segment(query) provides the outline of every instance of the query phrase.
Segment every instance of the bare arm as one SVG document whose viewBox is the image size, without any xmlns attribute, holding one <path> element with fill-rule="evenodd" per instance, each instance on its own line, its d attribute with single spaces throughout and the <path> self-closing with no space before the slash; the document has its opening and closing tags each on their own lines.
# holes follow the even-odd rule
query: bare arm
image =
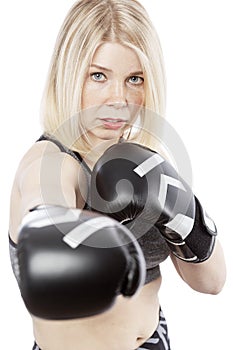
<svg viewBox="0 0 233 350">
<path fill-rule="evenodd" d="M 222 248 L 220 242 L 216 240 L 215 248 L 212 254 L 209 259 L 204 262 L 200 263 L 189 263 L 177 258 L 171 253 L 171 258 L 176 269 L 179 274 L 184 281 L 192 288 L 197 291 L 202 293 L 213 294 L 218 294 L 222 289 L 224 285 L 226 278 L 226 268 L 224 256 Z"/>
<path fill-rule="evenodd" d="M 10 235 L 13 240 L 17 242 L 17 230 L 21 222 L 23 217 L 29 210 L 38 205 L 45 204 L 57 205 L 74 208 L 83 206 L 85 201 L 80 193 L 79 188 L 85 189 L 85 183 L 79 183 L 86 181 L 79 164 L 70 156 L 62 152 L 53 144 L 46 142 L 41 142 L 36 144 L 30 149 L 22 160 L 17 171 L 12 191 L 10 214 Z"/>
</svg>

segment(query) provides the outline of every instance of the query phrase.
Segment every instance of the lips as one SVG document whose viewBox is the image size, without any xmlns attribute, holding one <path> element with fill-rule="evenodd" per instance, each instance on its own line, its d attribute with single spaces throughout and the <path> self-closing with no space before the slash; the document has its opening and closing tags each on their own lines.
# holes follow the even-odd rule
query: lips
<svg viewBox="0 0 233 350">
<path fill-rule="evenodd" d="M 125 120 L 116 118 L 102 118 L 101 120 L 103 124 L 103 125 L 106 129 L 117 130 L 123 127 L 125 123 Z"/>
</svg>

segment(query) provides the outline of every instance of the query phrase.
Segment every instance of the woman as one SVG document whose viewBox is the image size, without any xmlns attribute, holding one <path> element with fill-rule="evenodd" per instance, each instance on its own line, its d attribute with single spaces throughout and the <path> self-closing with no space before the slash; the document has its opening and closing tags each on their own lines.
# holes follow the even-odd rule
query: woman
<svg viewBox="0 0 233 350">
<path fill-rule="evenodd" d="M 92 169 L 104 151 L 121 139 L 133 140 L 152 149 L 158 149 L 156 138 L 151 131 L 155 130 L 155 122 L 146 111 L 151 110 L 164 117 L 165 109 L 165 82 L 161 49 L 156 33 L 145 10 L 140 3 L 134 0 L 81 0 L 76 2 L 68 14 L 59 33 L 50 67 L 42 105 L 42 116 L 44 135 L 34 144 L 21 161 L 13 184 L 10 217 L 10 243 L 13 265 L 17 278 L 17 247 L 19 227 L 25 215 L 34 207 L 45 204 L 76 208 L 87 209 L 89 180 Z M 88 317 L 64 320 L 50 320 L 31 315 L 36 343 L 32 349 L 53 350 L 93 349 L 98 350 L 170 349 L 166 323 L 159 304 L 158 294 L 161 283 L 159 264 L 168 257 L 170 251 L 165 241 L 158 237 L 158 245 L 151 262 L 147 261 L 147 275 L 145 284 L 133 298 L 125 298 L 119 294 L 114 305 L 106 312 Z M 192 264 L 183 261 L 171 254 L 171 258 L 181 278 L 194 289 L 204 293 L 216 294 L 222 289 L 225 279 L 225 265 L 220 243 L 216 241 L 212 254 L 204 263 Z M 144 252 L 149 249 L 144 241 Z"/>
</svg>

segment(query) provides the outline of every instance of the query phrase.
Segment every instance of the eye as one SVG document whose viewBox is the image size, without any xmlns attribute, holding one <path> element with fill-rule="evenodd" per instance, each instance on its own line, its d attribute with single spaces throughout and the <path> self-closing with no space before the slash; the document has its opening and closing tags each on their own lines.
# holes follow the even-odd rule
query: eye
<svg viewBox="0 0 233 350">
<path fill-rule="evenodd" d="M 95 81 L 97 81 L 102 82 L 106 80 L 106 77 L 103 73 L 97 72 L 93 73 L 91 73 L 91 78 Z"/>
<path fill-rule="evenodd" d="M 131 76 L 128 80 L 131 84 L 138 85 L 142 85 L 144 81 L 144 78 L 143 78 L 139 76 Z"/>
</svg>

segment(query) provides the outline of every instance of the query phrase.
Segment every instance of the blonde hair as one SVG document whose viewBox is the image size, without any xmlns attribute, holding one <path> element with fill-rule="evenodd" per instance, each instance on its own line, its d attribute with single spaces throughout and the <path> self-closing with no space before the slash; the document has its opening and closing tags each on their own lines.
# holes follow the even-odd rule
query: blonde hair
<svg viewBox="0 0 233 350">
<path fill-rule="evenodd" d="M 53 135 L 62 142 L 78 151 L 88 146 L 86 142 L 85 146 L 81 136 L 83 132 L 79 116 L 81 109 L 82 90 L 89 65 L 98 46 L 105 42 L 117 42 L 134 50 L 138 56 L 145 75 L 145 110 L 150 110 L 161 116 L 165 114 L 165 82 L 162 53 L 158 37 L 151 21 L 144 7 L 137 0 L 80 0 L 75 3 L 67 15 L 58 35 L 48 74 L 47 82 L 42 101 L 41 115 L 44 132 Z M 148 146 L 153 147 L 153 137 L 150 132 L 154 126 L 154 118 L 148 118 L 144 115 L 138 132 L 130 134 L 128 139 L 133 138 Z"/>
</svg>

